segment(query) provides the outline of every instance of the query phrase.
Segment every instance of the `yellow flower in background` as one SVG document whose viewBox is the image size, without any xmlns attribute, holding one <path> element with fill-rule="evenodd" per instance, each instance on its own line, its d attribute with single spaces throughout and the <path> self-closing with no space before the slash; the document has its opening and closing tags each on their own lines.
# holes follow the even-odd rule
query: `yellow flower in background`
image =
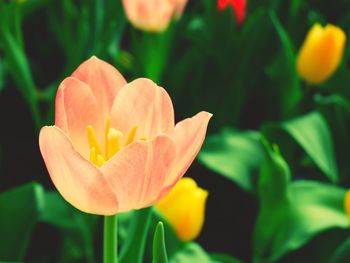
<svg viewBox="0 0 350 263">
<path fill-rule="evenodd" d="M 172 225 L 180 239 L 184 241 L 189 241 L 194 239 L 199 235 L 204 223 L 205 213 L 205 208 L 208 192 L 198 186 L 192 178 L 186 177 L 181 179 L 168 195 L 155 206 L 158 210 L 168 221 Z"/>
<path fill-rule="evenodd" d="M 300 76 L 302 78 L 310 84 L 320 84 L 326 80 L 334 73 L 341 61 L 344 49 L 346 38 L 346 36 L 342 29 L 333 25 L 329 24 L 323 28 L 320 24 L 315 24 L 309 31 L 299 52 L 297 60 L 297 69 Z"/>
<path fill-rule="evenodd" d="M 348 217 L 350 221 L 350 190 L 348 190 L 345 195 L 344 203 L 345 209 L 345 211 L 348 216 Z"/>
</svg>

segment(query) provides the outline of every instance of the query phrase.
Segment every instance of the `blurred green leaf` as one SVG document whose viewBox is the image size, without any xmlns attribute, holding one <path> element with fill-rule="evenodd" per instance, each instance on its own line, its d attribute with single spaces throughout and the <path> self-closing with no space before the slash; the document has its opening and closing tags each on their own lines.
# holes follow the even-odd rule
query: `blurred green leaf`
<svg viewBox="0 0 350 263">
<path fill-rule="evenodd" d="M 350 172 L 349 160 L 350 150 L 350 139 L 349 135 L 350 125 L 350 104 L 348 100 L 342 96 L 336 94 L 328 96 L 322 96 L 319 94 L 315 96 L 315 101 L 318 109 L 322 114 L 329 124 L 334 144 L 336 160 L 337 161 L 339 170 L 340 182 L 343 185 L 350 185 L 350 177 L 348 176 Z"/>
<path fill-rule="evenodd" d="M 1 213 L 0 220 L 0 235 L 3 241 L 0 247 L 0 260 L 17 261 L 21 261 L 24 257 L 31 234 L 32 231 L 39 218 L 39 216 L 44 207 L 44 195 L 43 188 L 38 183 L 31 183 L 6 191 L 0 194 L 0 209 Z"/>
<path fill-rule="evenodd" d="M 267 157 L 262 167 L 260 177 L 259 185 L 260 207 L 258 218 L 254 232 L 254 262 L 274 262 L 285 254 L 302 246 L 318 234 L 328 229 L 336 227 L 343 228 L 347 228 L 349 223 L 343 207 L 345 190 L 334 186 L 314 181 L 297 181 L 292 183 L 287 179 L 290 177 L 288 167 L 278 152 L 267 148 Z"/>
<path fill-rule="evenodd" d="M 261 204 L 261 209 L 264 210 L 266 205 L 266 211 L 280 206 L 284 206 L 288 201 L 287 188 L 291 177 L 291 173 L 288 165 L 284 159 L 281 155 L 276 144 L 271 148 L 267 141 L 264 139 L 260 140 L 264 146 L 265 152 L 265 158 L 260 168 L 258 192 L 259 192 L 259 197 Z"/>
<path fill-rule="evenodd" d="M 35 99 L 35 85 L 33 81 L 28 62 L 26 57 L 19 45 L 15 40 L 8 30 L 2 29 L 1 36 L 3 40 L 4 49 L 10 68 L 9 72 L 11 73 L 13 78 L 26 101 L 29 103 Z"/>
<path fill-rule="evenodd" d="M 239 46 L 244 48 L 235 51 L 240 53 L 239 57 L 237 74 L 238 76 L 242 77 L 245 76 L 249 78 L 254 77 L 250 74 L 244 75 L 245 71 L 246 72 L 250 72 L 250 70 L 261 70 L 253 68 L 251 63 L 257 56 L 262 55 L 261 51 L 265 49 L 270 39 L 269 34 L 273 28 L 266 8 L 262 7 L 257 9 L 250 14 L 249 18 L 244 25 L 240 33 Z M 244 74 L 241 76 L 239 74 Z M 259 43 L 259 45 L 256 44 Z"/>
<path fill-rule="evenodd" d="M 234 54 L 223 52 L 223 56 L 228 63 L 225 64 L 225 68 L 223 72 L 228 75 L 229 84 L 225 83 L 221 92 L 223 104 L 216 103 L 215 107 L 221 110 L 215 113 L 216 118 L 220 117 L 225 120 L 225 123 L 230 123 L 237 125 L 238 121 L 241 116 L 242 107 L 244 106 L 244 102 L 254 94 L 255 88 L 260 85 L 262 76 L 261 68 L 251 65 L 260 65 L 266 62 L 270 55 L 266 51 L 271 45 L 271 33 L 273 29 L 271 21 L 268 15 L 268 10 L 264 7 L 260 7 L 249 14 L 249 19 L 246 20 L 238 35 L 232 34 L 232 37 L 238 37 L 236 48 L 232 48 L 222 49 L 222 51 L 227 50 Z M 216 41 L 223 38 L 215 38 Z M 223 117 L 219 116 L 223 113 Z M 226 26 L 221 27 L 226 29 Z M 208 98 L 212 97 L 209 94 Z"/>
<path fill-rule="evenodd" d="M 165 237 L 165 241 L 168 258 L 170 258 L 183 246 L 184 242 L 179 239 L 176 233 L 173 228 L 161 214 L 153 207 L 151 209 L 149 219 L 146 220 L 141 218 L 140 217 L 139 211 L 134 211 L 126 213 L 120 214 L 118 217 L 119 224 L 118 227 L 118 232 L 121 243 L 122 250 L 121 255 L 123 255 L 120 260 L 122 262 L 130 262 L 126 261 L 133 256 L 140 258 L 141 262 L 152 262 L 152 247 L 154 232 L 154 230 L 151 226 L 144 230 L 148 231 L 143 238 L 139 236 L 135 236 L 138 232 L 132 229 L 137 225 L 140 231 L 145 227 L 145 221 L 149 227 L 150 226 L 157 225 L 158 221 L 163 221 L 163 226 L 166 233 Z M 143 247 L 141 248 L 145 253 L 137 251 L 140 247 L 139 240 L 143 241 Z"/>
<path fill-rule="evenodd" d="M 0 94 L 2 93 L 5 87 L 6 79 L 5 81 L 6 73 L 6 64 L 5 60 L 1 59 L 0 60 Z"/>
<path fill-rule="evenodd" d="M 8 65 L 9 74 L 11 74 L 16 86 L 19 90 L 29 106 L 31 110 L 32 116 L 37 130 L 39 130 L 41 126 L 41 120 L 38 102 L 36 95 L 36 86 L 34 82 L 27 56 L 21 42 L 15 34 L 11 31 L 10 25 L 16 25 L 17 21 L 14 21 L 14 8 L 16 8 L 16 4 L 5 4 L 1 1 L 0 8 L 0 39 L 2 46 Z"/>
<path fill-rule="evenodd" d="M 346 63 L 347 59 L 343 59 L 343 62 L 332 75 L 328 80 L 318 87 L 320 91 L 326 91 L 332 94 L 337 94 L 345 97 L 350 100 L 350 90 L 349 90 L 347 85 L 346 85 L 350 80 L 350 72 Z M 350 53 L 350 47 L 349 49 L 348 47 L 349 51 Z"/>
<path fill-rule="evenodd" d="M 143 262 L 146 240 L 148 233 L 152 211 L 152 208 L 146 208 L 135 211 L 129 226 L 128 233 L 128 237 L 123 245 L 119 260 L 121 262 L 129 263 L 127 262 L 141 263 Z"/>
<path fill-rule="evenodd" d="M 251 131 L 241 132 L 229 129 L 223 129 L 220 134 L 212 135 L 207 138 L 198 157 L 200 162 L 209 168 L 231 180 L 247 191 L 254 191 L 256 183 L 256 179 L 254 175 L 256 175 L 263 156 L 263 150 L 259 141 L 260 135 L 258 132 Z"/>
<path fill-rule="evenodd" d="M 303 2 L 302 0 L 293 0 L 291 1 L 290 2 L 290 7 L 289 11 L 290 19 L 294 20 L 299 13 L 300 8 L 301 9 Z"/>
<path fill-rule="evenodd" d="M 122 213 L 118 214 L 118 243 L 119 241 L 122 245 L 125 242 L 129 235 L 128 234 L 128 230 L 130 226 L 130 223 L 134 214 L 134 211 L 128 211 L 130 212 Z"/>
<path fill-rule="evenodd" d="M 338 182 L 338 171 L 334 153 L 332 138 L 327 123 L 323 117 L 319 112 L 312 112 L 310 113 L 283 123 L 282 128 L 286 130 L 290 135 L 305 151 L 315 163 L 325 174 L 329 178 L 331 182 Z"/>
<path fill-rule="evenodd" d="M 281 105 L 282 116 L 287 117 L 291 115 L 301 98 L 301 89 L 300 80 L 296 70 L 296 66 L 295 64 L 296 58 L 294 47 L 292 42 L 287 32 L 282 25 L 279 20 L 275 12 L 271 11 L 269 14 L 273 25 L 276 31 L 282 47 L 282 56 L 277 56 L 278 62 L 278 66 L 274 68 L 273 76 L 274 80 L 278 80 L 275 86 L 279 89 L 275 92 L 280 94 L 280 99 L 278 100 L 275 98 L 273 99 Z"/>
<path fill-rule="evenodd" d="M 83 260 L 86 262 L 94 262 L 94 245 L 93 241 L 96 224 L 98 220 L 98 216 L 87 214 L 79 211 L 66 202 L 57 192 L 47 192 L 45 195 L 45 208 L 42 212 L 39 221 L 52 225 L 61 231 L 63 243 L 60 262 Z"/>
<path fill-rule="evenodd" d="M 290 206 L 279 226 L 274 230 L 273 239 L 271 245 L 270 255 L 265 259 L 276 260 L 283 255 L 302 246 L 318 234 L 328 229 L 336 227 L 345 228 L 349 227 L 349 223 L 343 207 L 343 202 L 345 190 L 329 185 L 317 182 L 309 181 L 302 181 L 291 184 L 288 190 L 290 201 Z M 257 262 L 269 262 L 269 260 L 263 260 Z"/>
<path fill-rule="evenodd" d="M 165 242 L 164 227 L 162 222 L 158 222 L 155 231 L 153 238 L 153 245 L 152 262 L 155 263 L 167 263 L 168 261 Z"/>
<path fill-rule="evenodd" d="M 192 263 L 196 262 L 207 263 L 212 263 L 212 261 L 210 257 L 200 245 L 194 242 L 190 242 L 186 244 L 170 259 L 170 263 Z"/>
<path fill-rule="evenodd" d="M 283 224 L 289 208 L 289 203 L 287 189 L 290 178 L 290 171 L 288 166 L 279 152 L 277 148 L 271 149 L 267 141 L 262 140 L 266 155 L 261 167 L 259 178 L 259 187 L 258 191 L 259 201 L 259 212 L 254 232 L 254 243 L 253 247 L 254 253 L 254 262 L 265 262 L 264 259 L 271 257 L 271 254 L 275 253 L 274 245 L 276 232 Z"/>
<path fill-rule="evenodd" d="M 213 263 L 241 263 L 243 262 L 239 260 L 228 255 L 224 254 L 215 253 L 211 253 L 210 256 L 212 260 Z"/>
<path fill-rule="evenodd" d="M 171 224 L 167 221 L 167 219 L 162 216 L 157 210 L 158 209 L 152 209 L 151 225 L 155 225 L 157 222 L 162 221 L 163 225 L 166 232 L 165 240 L 167 251 L 168 258 L 171 258 L 173 254 L 174 254 L 184 245 L 184 241 L 180 240 L 174 229 Z"/>
<path fill-rule="evenodd" d="M 347 263 L 349 262 L 350 254 L 350 238 L 348 238 L 340 245 L 338 249 L 337 248 L 331 258 L 329 263 Z"/>
</svg>

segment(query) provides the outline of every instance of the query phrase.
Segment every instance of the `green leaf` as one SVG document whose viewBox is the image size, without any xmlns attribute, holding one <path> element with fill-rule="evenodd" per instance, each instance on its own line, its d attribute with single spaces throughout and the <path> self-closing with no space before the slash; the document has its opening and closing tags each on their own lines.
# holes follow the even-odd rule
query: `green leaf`
<svg viewBox="0 0 350 263">
<path fill-rule="evenodd" d="M 276 230 L 278 230 L 283 223 L 289 208 L 288 186 L 290 178 L 290 171 L 288 165 L 280 154 L 276 146 L 272 149 L 266 140 L 262 139 L 262 143 L 264 146 L 266 156 L 262 164 L 259 177 L 259 187 L 258 191 L 259 201 L 259 212 L 257 222 L 254 231 L 254 262 L 264 262 L 264 258 L 269 257 L 274 251 L 273 245 L 275 241 Z"/>
<path fill-rule="evenodd" d="M 191 263 L 195 262 L 208 263 L 212 263 L 212 261 L 210 257 L 202 247 L 198 244 L 194 242 L 189 242 L 184 245 L 182 249 L 177 252 L 170 260 L 170 263 Z"/>
<path fill-rule="evenodd" d="M 273 25 L 276 31 L 282 47 L 282 56 L 277 56 L 276 60 L 280 63 L 275 64 L 273 75 L 273 79 L 278 81 L 275 86 L 279 89 L 275 90 L 275 94 L 279 94 L 280 98 L 279 101 L 274 97 L 275 103 L 273 104 L 280 103 L 281 110 L 282 112 L 282 116 L 290 116 L 299 102 L 301 98 L 301 90 L 300 79 L 297 73 L 295 65 L 296 56 L 293 44 L 287 32 L 282 25 L 279 20 L 275 12 L 271 11 L 269 14 Z"/>
<path fill-rule="evenodd" d="M 237 259 L 225 254 L 213 253 L 211 253 L 210 256 L 212 260 L 213 263 L 242 263 L 242 261 L 238 259 Z"/>
<path fill-rule="evenodd" d="M 256 179 L 255 175 L 257 174 L 263 155 L 263 150 L 259 141 L 260 135 L 258 132 L 251 131 L 245 132 L 241 132 L 228 129 L 224 129 L 220 134 L 212 135 L 207 138 L 198 157 L 200 162 L 202 163 L 210 169 L 224 176 L 230 180 L 238 184 L 239 186 L 248 191 L 254 191 L 256 183 Z"/>
<path fill-rule="evenodd" d="M 166 234 L 165 238 L 165 242 L 167 246 L 167 252 L 168 258 L 170 258 L 184 245 L 184 241 L 180 240 L 176 232 L 173 227 L 167 220 L 167 219 L 160 214 L 157 209 L 152 209 L 152 213 L 151 222 L 152 225 L 156 224 L 160 221 L 164 222 L 163 223 L 164 228 L 167 234 Z"/>
<path fill-rule="evenodd" d="M 62 243 L 61 262 L 84 260 L 84 262 L 94 262 L 94 244 L 93 240 L 94 230 L 96 227 L 99 217 L 94 215 L 84 213 L 76 209 L 69 204 L 55 191 L 45 192 L 45 206 L 40 216 L 40 221 L 51 225 L 59 229 L 62 235 L 63 245 Z"/>
<path fill-rule="evenodd" d="M 0 63 L 0 94 L 4 91 L 5 87 L 7 69 L 6 66 L 6 62 L 5 60 L 1 60 Z"/>
<path fill-rule="evenodd" d="M 349 238 L 345 240 L 334 253 L 331 258 L 329 263 L 347 263 L 349 262 L 350 254 L 350 238 Z"/>
<path fill-rule="evenodd" d="M 146 240 L 150 223 L 150 220 L 152 212 L 152 208 L 147 208 L 135 211 L 129 226 L 128 233 L 129 236 L 126 241 L 123 245 L 119 261 L 127 263 L 130 262 L 138 263 L 142 263 L 145 249 Z"/>
<path fill-rule="evenodd" d="M 256 225 L 254 231 L 254 262 L 274 262 L 285 254 L 302 246 L 320 233 L 328 229 L 336 227 L 341 228 L 345 228 L 349 226 L 348 219 L 344 211 L 343 203 L 344 201 L 345 190 L 331 185 L 314 181 L 302 181 L 290 182 L 290 171 L 287 164 L 279 153 L 277 149 L 271 149 L 265 140 L 263 141 L 266 151 L 266 158 L 262 165 L 259 180 L 259 194 L 260 208 Z"/>
<path fill-rule="evenodd" d="M 278 257 L 289 251 L 294 250 L 302 246 L 318 234 L 328 229 L 336 227 L 345 228 L 349 227 L 348 219 L 344 211 L 343 204 L 344 200 L 345 190 L 340 188 L 318 182 L 306 181 L 301 181 L 292 184 L 289 188 L 289 192 L 292 206 L 282 228 L 279 229 L 274 249 L 274 258 Z"/>
<path fill-rule="evenodd" d="M 291 173 L 288 165 L 281 155 L 276 144 L 271 148 L 267 141 L 265 139 L 261 139 L 263 146 L 264 144 L 265 154 L 265 158 L 261 165 L 259 179 L 259 196 L 261 204 L 262 209 L 267 208 L 267 210 L 273 209 L 279 206 L 284 206 L 284 204 L 288 202 L 288 197 L 287 190 L 289 182 L 291 177 Z"/>
<path fill-rule="evenodd" d="M 292 19 L 293 21 L 298 17 L 296 16 L 301 13 L 299 11 L 302 7 L 303 1 L 301 0 L 294 0 L 290 1 L 290 6 L 289 13 L 290 19 Z"/>
<path fill-rule="evenodd" d="M 294 238 L 294 242 L 291 242 L 291 247 L 297 247 L 296 244 L 301 243 L 307 238 L 309 238 L 316 233 L 331 227 L 336 227 L 347 228 L 349 224 L 347 216 L 344 210 L 344 205 L 345 189 L 344 189 L 327 184 L 315 181 L 297 181 L 290 185 L 289 190 L 291 201 L 293 205 L 292 215 L 293 225 L 297 226 L 294 228 L 286 229 L 288 234 Z"/>
<path fill-rule="evenodd" d="M 25 255 L 27 247 L 33 228 L 38 221 L 40 213 L 44 206 L 44 195 L 43 188 L 38 183 L 31 183 L 9 190 L 0 194 L 0 209 L 1 213 L 0 220 L 0 235 L 3 241 L 0 247 L 0 260 L 17 261 L 21 261 Z"/>
<path fill-rule="evenodd" d="M 298 249 L 320 233 L 331 228 L 348 228 L 349 224 L 348 219 L 344 211 L 343 205 L 345 190 L 334 186 L 318 182 L 310 181 L 297 181 L 288 187 L 289 202 L 269 211 L 261 211 L 259 217 L 255 234 L 255 262 L 274 262 L 287 253 L 294 250 Z M 266 226 L 271 227 L 266 232 Z M 279 216 L 278 222 L 274 219 Z"/>
<path fill-rule="evenodd" d="M 350 154 L 350 139 L 349 135 L 350 125 L 350 105 L 349 101 L 345 98 L 339 95 L 335 95 L 325 96 L 318 95 L 314 97 L 318 109 L 322 114 L 329 124 L 331 131 L 334 146 L 336 154 L 336 159 L 338 166 L 339 181 L 340 181 L 342 185 L 350 185 L 350 177 L 348 176 L 350 173 L 349 159 L 348 157 Z"/>
<path fill-rule="evenodd" d="M 337 164 L 335 159 L 333 145 L 330 132 L 327 124 L 325 120 L 322 115 L 318 112 L 312 112 L 303 116 L 293 119 L 282 124 L 282 128 L 287 131 L 290 135 L 305 151 L 320 169 L 329 178 L 331 182 L 338 182 L 338 173 Z"/>
<path fill-rule="evenodd" d="M 41 121 L 40 116 L 39 107 L 36 94 L 36 87 L 33 79 L 28 60 L 24 51 L 20 44 L 11 33 L 9 28 L 6 27 L 6 23 L 0 23 L 0 40 L 3 45 L 3 50 L 6 57 L 6 61 L 8 62 L 8 71 L 11 75 L 17 87 L 22 94 L 27 103 L 30 107 L 33 118 L 37 129 L 39 129 L 41 125 Z M 9 17 L 12 12 L 10 13 L 10 8 L 0 5 L 0 16 Z"/>
<path fill-rule="evenodd" d="M 158 222 L 154 235 L 153 240 L 153 250 L 152 248 L 153 253 L 153 257 L 152 262 L 155 263 L 167 263 L 168 261 L 167 255 L 165 242 L 164 227 L 162 222 Z"/>
<path fill-rule="evenodd" d="M 170 223 L 154 208 L 150 208 L 150 214 L 149 222 L 144 219 L 140 219 L 136 220 L 140 215 L 136 213 L 136 211 L 120 214 L 118 217 L 119 222 L 118 225 L 118 232 L 121 243 L 122 253 L 122 257 L 121 262 L 131 262 L 127 260 L 133 256 L 136 258 L 136 256 L 141 257 L 140 262 L 152 262 L 152 256 L 154 229 L 151 227 L 147 227 L 147 225 L 157 225 L 159 221 L 162 221 L 164 230 L 166 232 L 165 241 L 167 253 L 168 258 L 170 258 L 183 246 L 184 242 L 178 238 L 176 233 Z M 139 231 L 131 230 L 137 225 L 140 231 L 145 227 L 145 222 L 147 222 L 146 228 L 147 232 L 145 235 L 145 239 L 144 244 L 141 249 L 140 246 L 139 240 L 141 240 L 140 236 L 133 236 L 138 235 Z M 141 253 L 137 250 L 140 249 L 145 251 Z M 129 250 L 128 254 L 126 250 Z"/>
</svg>

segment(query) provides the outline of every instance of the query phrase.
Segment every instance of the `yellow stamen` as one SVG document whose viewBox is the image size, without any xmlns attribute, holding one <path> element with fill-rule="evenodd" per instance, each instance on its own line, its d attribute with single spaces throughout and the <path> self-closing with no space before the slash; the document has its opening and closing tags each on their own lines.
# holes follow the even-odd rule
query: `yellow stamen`
<svg viewBox="0 0 350 263">
<path fill-rule="evenodd" d="M 119 151 L 124 147 L 128 145 L 134 141 L 136 137 L 137 129 L 138 131 L 138 126 L 132 127 L 128 134 L 124 144 L 121 143 L 121 139 L 123 135 L 121 131 L 111 127 L 110 122 L 110 118 L 107 118 L 105 131 L 104 136 L 105 141 L 103 150 L 98 141 L 94 130 L 91 124 L 87 126 L 87 133 L 88 141 L 90 149 L 90 161 L 97 166 L 100 167 L 108 160 Z M 147 139 L 141 136 L 140 140 L 145 140 Z"/>
<path fill-rule="evenodd" d="M 97 165 L 97 160 L 96 151 L 95 147 L 91 147 L 90 150 L 90 161 L 93 163 Z"/>
<path fill-rule="evenodd" d="M 94 147 L 96 152 L 96 154 L 102 155 L 102 150 L 97 140 L 93 127 L 90 125 L 88 125 L 87 128 L 87 135 L 90 148 Z"/>
<path fill-rule="evenodd" d="M 96 164 L 98 167 L 102 166 L 105 162 L 105 160 L 99 153 L 97 156 Z"/>
<path fill-rule="evenodd" d="M 120 144 L 120 138 L 122 137 L 122 133 L 120 131 L 110 127 L 106 142 L 106 154 L 107 160 L 110 158 L 121 149 Z"/>
<path fill-rule="evenodd" d="M 127 145 L 134 141 L 135 137 L 138 127 L 139 126 L 134 126 L 130 131 L 127 139 L 125 143 L 125 145 Z"/>
</svg>

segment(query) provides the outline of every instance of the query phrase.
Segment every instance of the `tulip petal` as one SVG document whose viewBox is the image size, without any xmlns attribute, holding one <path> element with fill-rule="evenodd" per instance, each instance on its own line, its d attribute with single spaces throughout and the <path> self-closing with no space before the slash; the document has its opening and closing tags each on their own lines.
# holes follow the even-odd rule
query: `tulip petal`
<svg viewBox="0 0 350 263">
<path fill-rule="evenodd" d="M 89 156 L 89 147 L 86 132 L 86 126 L 91 125 L 97 127 L 101 126 L 98 124 L 99 119 L 97 108 L 97 104 L 94 95 L 86 84 L 77 79 L 72 77 L 68 77 L 60 85 L 56 95 L 55 116 L 55 125 L 64 131 L 71 140 L 76 150 L 86 158 Z"/>
<path fill-rule="evenodd" d="M 39 137 L 39 146 L 50 176 L 55 186 L 65 200 L 78 209 L 84 212 L 103 215 L 110 215 L 115 214 L 118 210 L 118 202 L 115 196 L 101 171 L 80 155 L 73 147 L 70 141 L 63 132 L 57 126 L 46 126 L 41 129 Z"/>
<path fill-rule="evenodd" d="M 102 114 L 102 117 L 105 121 L 108 116 L 113 102 L 113 101 L 117 94 L 126 83 L 126 81 L 120 73 L 111 65 L 94 56 L 89 59 L 83 63 L 73 72 L 72 76 L 79 79 L 90 87 L 97 101 L 98 107 Z"/>
<path fill-rule="evenodd" d="M 171 100 L 167 92 L 149 79 L 140 78 L 126 85 L 120 92 L 116 98 L 112 107 L 111 116 L 111 125 L 125 134 L 129 132 L 134 126 L 138 126 L 136 138 L 145 138 L 150 139 L 162 133 L 171 134 L 174 128 L 174 112 Z"/>
<path fill-rule="evenodd" d="M 188 1 L 189 0 L 172 0 L 172 1 L 175 5 L 175 16 L 178 20 L 181 17 L 184 11 L 186 5 Z"/>
<path fill-rule="evenodd" d="M 160 195 L 164 196 L 165 191 L 166 192 L 182 177 L 193 161 L 198 153 L 203 143 L 206 134 L 207 126 L 212 114 L 203 111 L 190 118 L 186 119 L 176 124 L 174 138 L 177 148 L 177 157 L 173 169 L 164 186 L 164 192 Z"/>
<path fill-rule="evenodd" d="M 150 0 L 146 1 L 134 0 L 123 0 L 122 2 L 124 7 L 125 13 L 129 21 L 137 28 L 148 31 L 155 32 L 160 32 L 164 31 L 167 27 L 175 11 L 175 2 L 173 3 L 170 1 L 160 1 Z"/>
<path fill-rule="evenodd" d="M 319 84 L 325 81 L 334 73 L 342 59 L 346 38 L 345 33 L 338 27 L 331 25 L 323 27 L 319 24 L 315 24 L 308 33 L 298 55 L 297 62 L 297 69 L 300 76 L 308 82 L 312 84 Z"/>
<path fill-rule="evenodd" d="M 167 196 L 157 203 L 156 207 L 165 218 L 171 223 L 181 240 L 188 241 L 196 238 L 199 234 L 203 226 L 205 214 L 205 206 L 208 193 L 206 190 L 199 188 L 195 181 L 191 178 L 184 176 L 176 185 Z"/>
<path fill-rule="evenodd" d="M 167 176 L 171 171 L 176 155 L 176 147 L 174 141 L 169 137 L 165 135 L 161 135 L 150 141 L 136 141 L 131 144 L 119 152 L 102 166 L 101 170 L 114 190 L 120 204 L 119 212 L 123 212 L 148 206 L 149 203 L 154 203 L 157 199 Z"/>
</svg>

